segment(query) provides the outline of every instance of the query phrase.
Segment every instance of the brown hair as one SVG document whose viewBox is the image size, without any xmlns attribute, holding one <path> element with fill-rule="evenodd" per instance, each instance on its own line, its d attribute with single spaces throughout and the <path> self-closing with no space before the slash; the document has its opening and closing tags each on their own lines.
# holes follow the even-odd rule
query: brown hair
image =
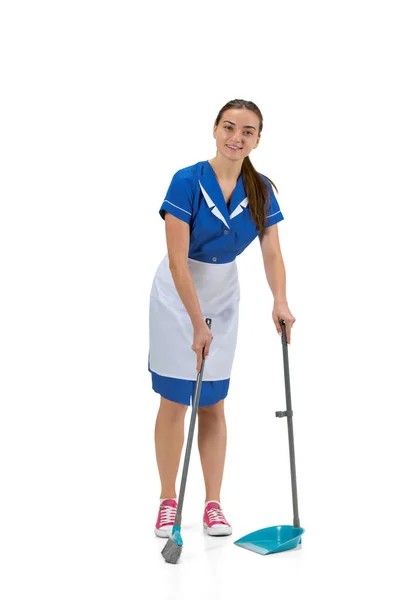
<svg viewBox="0 0 400 600">
<path fill-rule="evenodd" d="M 262 231 L 266 223 L 266 219 L 270 203 L 270 198 L 269 189 L 267 184 L 255 169 L 248 156 L 244 160 L 242 166 L 242 173 L 244 186 L 249 202 L 249 210 L 259 232 Z M 239 108 L 251 110 L 258 116 L 260 124 L 259 127 L 259 135 L 263 127 L 263 118 L 260 109 L 253 102 L 240 99 L 236 99 L 230 101 L 223 106 L 219 112 L 215 121 L 217 127 L 225 110 L 232 108 Z M 277 187 L 269 178 L 263 175 L 274 187 L 278 193 Z"/>
</svg>

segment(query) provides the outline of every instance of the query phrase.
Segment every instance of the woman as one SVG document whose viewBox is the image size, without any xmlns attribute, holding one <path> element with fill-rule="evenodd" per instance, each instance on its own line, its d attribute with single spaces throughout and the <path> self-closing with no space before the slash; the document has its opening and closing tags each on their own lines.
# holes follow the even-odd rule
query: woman
<svg viewBox="0 0 400 600">
<path fill-rule="evenodd" d="M 175 517 L 177 504 L 175 486 L 184 439 L 184 417 L 193 395 L 203 355 L 206 359 L 198 413 L 198 443 L 205 485 L 204 528 L 209 535 L 231 535 L 232 529 L 221 508 L 220 495 L 226 451 L 226 427 L 223 402 L 227 396 L 236 344 L 238 323 L 239 285 L 235 258 L 259 235 L 267 280 L 274 298 L 272 317 L 277 330 L 281 335 L 280 319 L 285 321 L 288 343 L 294 319 L 286 298 L 286 274 L 280 248 L 277 223 L 284 219 L 272 188 L 273 182 L 255 170 L 249 158 L 250 152 L 258 146 L 263 126 L 262 113 L 253 102 L 234 99 L 221 108 L 215 121 L 213 133 L 217 148 L 216 157 L 179 170 L 173 177 L 159 212 L 165 223 L 168 254 L 158 267 L 152 286 L 150 300 L 150 340 L 149 363 L 153 388 L 161 397 L 155 428 L 156 457 L 161 483 L 160 505 L 155 530 L 157 537 L 169 537 Z M 206 316 L 212 319 L 211 331 L 205 323 Z"/>
</svg>

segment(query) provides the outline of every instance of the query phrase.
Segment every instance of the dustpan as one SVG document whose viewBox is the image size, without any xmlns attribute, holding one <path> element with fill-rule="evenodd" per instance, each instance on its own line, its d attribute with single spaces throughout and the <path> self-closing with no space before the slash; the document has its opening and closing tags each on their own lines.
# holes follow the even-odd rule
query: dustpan
<svg viewBox="0 0 400 600">
<path fill-rule="evenodd" d="M 305 531 L 300 525 L 298 506 L 295 461 L 293 426 L 293 414 L 291 402 L 289 370 L 288 353 L 286 331 L 286 326 L 284 321 L 280 321 L 282 332 L 282 342 L 285 384 L 286 402 L 287 411 L 279 411 L 275 413 L 278 418 L 287 418 L 289 443 L 292 494 L 294 518 L 293 519 L 293 526 L 289 525 L 280 525 L 257 530 L 233 542 L 238 546 L 263 555 L 297 549 L 301 549 L 302 535 Z"/>
</svg>

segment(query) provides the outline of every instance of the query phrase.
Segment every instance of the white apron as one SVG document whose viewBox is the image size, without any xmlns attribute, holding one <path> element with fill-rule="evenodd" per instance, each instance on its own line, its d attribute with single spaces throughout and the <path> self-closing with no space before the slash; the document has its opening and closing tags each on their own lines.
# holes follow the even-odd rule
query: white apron
<svg viewBox="0 0 400 600">
<path fill-rule="evenodd" d="M 153 282 L 150 297 L 150 313 L 149 358 L 151 371 L 163 376 L 195 381 L 197 377 L 196 365 L 197 361 L 196 353 L 191 349 L 193 342 L 193 326 L 187 311 L 178 294 L 170 271 L 168 255 L 167 254 L 158 267 Z M 211 344 L 209 355 L 205 362 L 203 381 L 216 381 L 230 378 L 236 345 L 238 329 L 238 314 L 240 291 L 236 261 L 224 264 L 211 264 L 198 261 L 188 258 L 188 266 L 195 285 L 203 317 L 212 319 L 211 331 L 214 338 Z"/>
</svg>

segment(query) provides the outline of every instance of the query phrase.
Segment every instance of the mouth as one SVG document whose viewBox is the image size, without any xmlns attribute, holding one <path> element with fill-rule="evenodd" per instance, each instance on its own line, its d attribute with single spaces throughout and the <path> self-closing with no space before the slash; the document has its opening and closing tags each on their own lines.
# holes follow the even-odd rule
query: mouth
<svg viewBox="0 0 400 600">
<path fill-rule="evenodd" d="M 228 148 L 234 151 L 238 151 L 242 149 L 241 147 L 226 145 Z"/>
</svg>

